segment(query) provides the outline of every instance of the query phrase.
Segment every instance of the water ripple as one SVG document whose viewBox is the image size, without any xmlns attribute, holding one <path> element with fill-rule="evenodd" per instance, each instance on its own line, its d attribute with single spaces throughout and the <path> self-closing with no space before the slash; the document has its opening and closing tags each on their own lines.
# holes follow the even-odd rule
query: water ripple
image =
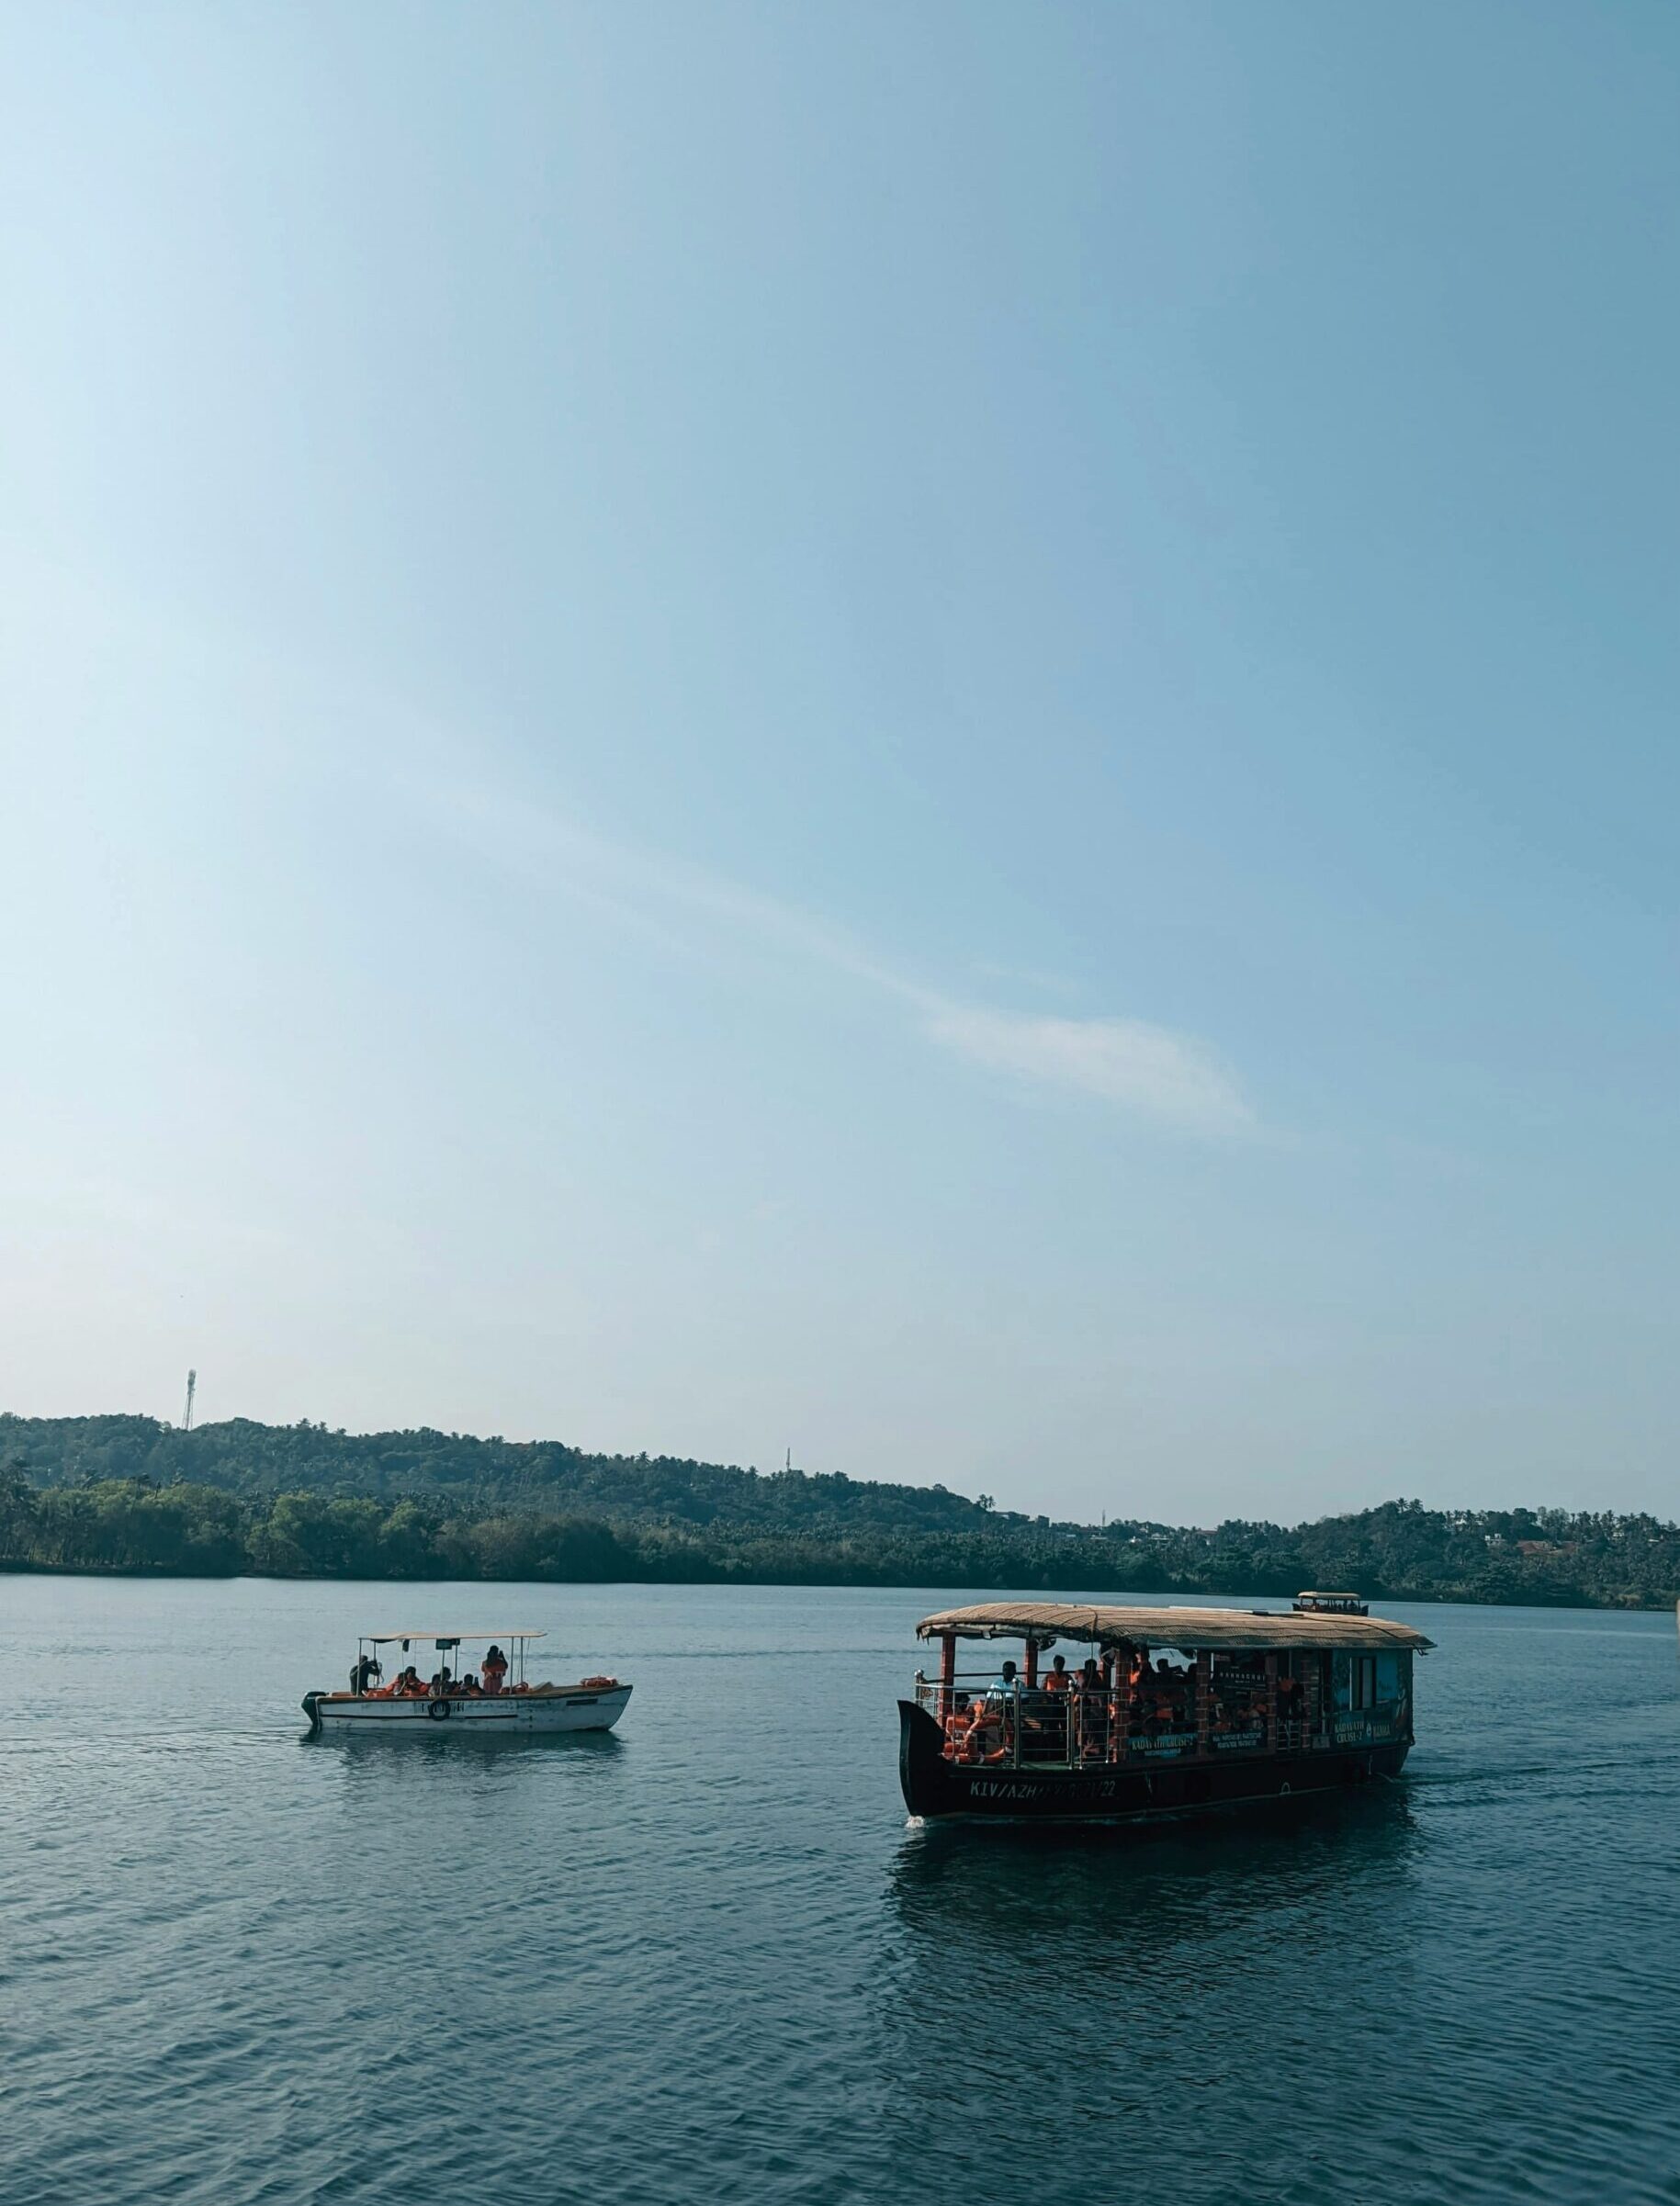
<svg viewBox="0 0 1680 2206">
<path fill-rule="evenodd" d="M 10 2088 L 0 2156 L 3 2206 L 503 2206 L 510 2200 L 874 2206 L 926 2192 L 977 2206 L 1454 2201 L 1674 2206 L 1680 2194 L 1680 1959 L 1672 1930 L 1680 1828 L 1680 1710 L 1673 1626 L 1663 1619 L 1429 1611 L 1418 1753 L 1404 1786 L 1259 1826 L 1099 1833 L 907 1829 L 896 1785 L 894 1699 L 919 1658 L 908 1627 L 938 1594 L 524 1588 L 497 1602 L 552 1621 L 553 1668 L 612 1666 L 638 1685 L 621 1734 L 561 1742 L 303 1741 L 300 1691 L 336 1678 L 382 1597 L 356 1588 L 8 1580 L 0 1656 L 16 1688 L 0 1720 L 0 2035 Z M 442 1615 L 484 1589 L 428 1591 Z"/>
</svg>

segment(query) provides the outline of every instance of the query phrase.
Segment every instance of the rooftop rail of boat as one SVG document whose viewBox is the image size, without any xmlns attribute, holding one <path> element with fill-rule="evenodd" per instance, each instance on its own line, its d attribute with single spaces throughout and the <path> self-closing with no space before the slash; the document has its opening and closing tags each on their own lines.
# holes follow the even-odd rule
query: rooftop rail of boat
<svg viewBox="0 0 1680 2206">
<path fill-rule="evenodd" d="M 496 1642 L 503 1640 L 524 1641 L 546 1636 L 544 1629 L 510 1629 L 503 1627 L 492 1632 L 469 1632 L 453 1631 L 442 1634 L 432 1631 L 409 1630 L 390 1631 L 361 1636 L 366 1644 L 377 1645 L 415 1641 L 444 1647 L 452 1647 L 467 1642 Z"/>
<path fill-rule="evenodd" d="M 1296 1648 L 1428 1650 L 1436 1643 L 1411 1627 L 1379 1617 L 1177 1606 L 1122 1606 L 1019 1602 L 986 1604 L 938 1613 L 920 1621 L 916 1636 L 927 1639 L 950 1636 L 962 1638 L 1032 1638 L 1043 1648 L 1060 1637 L 1102 1646 L 1171 1648 L 1182 1649 L 1280 1650 Z"/>
</svg>

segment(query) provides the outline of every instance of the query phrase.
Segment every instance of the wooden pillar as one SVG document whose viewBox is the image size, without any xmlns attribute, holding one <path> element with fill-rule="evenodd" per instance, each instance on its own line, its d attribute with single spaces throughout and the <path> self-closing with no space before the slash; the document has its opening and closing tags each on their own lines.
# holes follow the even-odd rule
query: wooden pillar
<svg viewBox="0 0 1680 2206">
<path fill-rule="evenodd" d="M 1117 1651 L 1114 1658 L 1113 1682 L 1114 1685 L 1114 1720 L 1111 1728 L 1110 1755 L 1113 1761 L 1125 1761 L 1129 1746 L 1132 1652 L 1128 1649 Z"/>
<path fill-rule="evenodd" d="M 1038 1683 L 1038 1668 L 1039 1642 L 1035 1638 L 1028 1637 L 1025 1641 L 1024 1683 L 1027 1690 L 1036 1689 Z"/>
<path fill-rule="evenodd" d="M 956 1640 L 953 1633 L 941 1634 L 939 1718 L 942 1727 L 954 1709 L 954 1689 Z"/>
<path fill-rule="evenodd" d="M 1268 1753 L 1275 1753 L 1278 1746 L 1278 1697 L 1277 1694 L 1278 1657 L 1275 1651 L 1267 1654 L 1265 1662 L 1266 1679 L 1266 1741 Z"/>
<path fill-rule="evenodd" d="M 1197 1651 L 1195 1661 L 1195 1705 L 1198 1756 L 1205 1758 L 1209 1752 L 1211 1683 L 1211 1654 L 1206 1649 Z"/>
</svg>

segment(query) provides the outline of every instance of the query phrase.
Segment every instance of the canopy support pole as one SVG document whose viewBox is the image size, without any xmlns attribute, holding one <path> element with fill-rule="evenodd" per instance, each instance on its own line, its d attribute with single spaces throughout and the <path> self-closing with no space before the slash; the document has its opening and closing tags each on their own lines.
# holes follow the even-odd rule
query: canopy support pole
<svg viewBox="0 0 1680 2206">
<path fill-rule="evenodd" d="M 1038 1683 L 1038 1667 L 1039 1641 L 1034 1638 L 1030 1636 L 1025 1638 L 1024 1682 L 1027 1690 L 1035 1690 Z"/>
<path fill-rule="evenodd" d="M 1274 1651 L 1267 1654 L 1265 1660 L 1266 1684 L 1265 1688 L 1266 1736 L 1268 1753 L 1276 1753 L 1278 1742 L 1278 1654 Z"/>
<path fill-rule="evenodd" d="M 1195 1658 L 1195 1708 L 1197 1737 L 1197 1755 L 1204 1760 L 1209 1752 L 1211 1680 L 1211 1652 L 1205 1649 L 1197 1651 Z"/>
<path fill-rule="evenodd" d="M 956 1648 L 955 1634 L 946 1633 L 941 1637 L 941 1659 L 939 1716 L 942 1726 L 953 1712 Z"/>
</svg>

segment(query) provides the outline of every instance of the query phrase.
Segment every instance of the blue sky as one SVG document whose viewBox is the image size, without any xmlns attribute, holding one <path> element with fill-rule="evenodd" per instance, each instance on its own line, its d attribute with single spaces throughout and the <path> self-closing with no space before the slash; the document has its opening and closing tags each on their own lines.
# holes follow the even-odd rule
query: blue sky
<svg viewBox="0 0 1680 2206">
<path fill-rule="evenodd" d="M 413 6 L 7 8 L 0 111 L 0 1399 L 21 1412 L 175 1408 L 193 1363 L 205 1414 L 452 1427 L 944 1482 L 1065 1514 L 1298 1515 L 1386 1497 L 1673 1507 L 1676 1422 L 1674 921 L 1680 20 L 1667 6 Z"/>
</svg>

